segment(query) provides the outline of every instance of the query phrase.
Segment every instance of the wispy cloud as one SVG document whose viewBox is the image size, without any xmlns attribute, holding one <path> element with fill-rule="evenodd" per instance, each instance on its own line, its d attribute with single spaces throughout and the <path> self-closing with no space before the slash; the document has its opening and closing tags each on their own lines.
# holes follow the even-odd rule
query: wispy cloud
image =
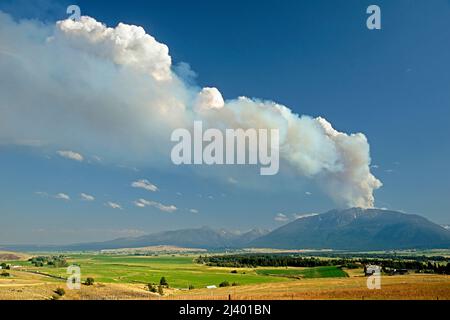
<svg viewBox="0 0 450 320">
<path fill-rule="evenodd" d="M 47 197 L 50 195 L 46 192 L 41 191 L 37 191 L 33 193 L 35 194 L 42 197 Z"/>
<path fill-rule="evenodd" d="M 70 199 L 69 195 L 68 195 L 64 193 L 59 193 L 55 195 L 54 198 L 69 201 L 67 200 L 71 200 Z"/>
<path fill-rule="evenodd" d="M 123 209 L 121 205 L 117 203 L 113 202 L 108 201 L 110 202 L 105 203 L 105 205 L 113 209 L 117 209 L 121 210 Z"/>
<path fill-rule="evenodd" d="M 274 219 L 274 220 L 278 222 L 285 222 L 289 221 L 289 219 L 286 215 L 282 213 L 277 213 Z"/>
<path fill-rule="evenodd" d="M 142 208 L 149 206 L 159 209 L 161 211 L 171 213 L 177 211 L 178 209 L 176 206 L 172 205 L 165 205 L 161 203 L 153 201 L 149 201 L 144 199 L 140 199 L 135 201 L 134 202 L 135 206 Z"/>
<path fill-rule="evenodd" d="M 151 204 L 150 201 L 148 201 L 144 199 L 141 199 L 134 201 L 135 206 L 142 208 L 143 208 L 150 205 Z"/>
<path fill-rule="evenodd" d="M 190 209 L 189 212 L 191 213 L 198 214 L 199 212 L 199 210 L 195 209 Z"/>
<path fill-rule="evenodd" d="M 312 195 L 312 193 L 308 191 L 307 192 L 306 190 L 305 195 L 310 196 Z"/>
<path fill-rule="evenodd" d="M 295 220 L 309 217 L 316 216 L 319 214 L 317 213 L 304 213 L 300 214 L 293 214 L 293 216 Z"/>
<path fill-rule="evenodd" d="M 77 161 L 82 162 L 84 159 L 84 157 L 79 153 L 72 151 L 68 150 L 70 151 L 57 151 L 57 154 L 62 157 L 68 159 Z"/>
<path fill-rule="evenodd" d="M 139 188 L 144 189 L 148 191 L 155 192 L 159 190 L 157 186 L 153 184 L 149 181 L 145 179 L 143 179 L 136 181 L 132 182 L 131 186 L 135 188 Z"/>
<path fill-rule="evenodd" d="M 232 184 L 238 184 L 238 181 L 232 177 L 229 177 L 228 180 L 229 183 Z"/>
<path fill-rule="evenodd" d="M 91 195 L 83 193 L 81 193 L 80 196 L 83 201 L 94 201 L 95 199 L 95 197 Z"/>
</svg>

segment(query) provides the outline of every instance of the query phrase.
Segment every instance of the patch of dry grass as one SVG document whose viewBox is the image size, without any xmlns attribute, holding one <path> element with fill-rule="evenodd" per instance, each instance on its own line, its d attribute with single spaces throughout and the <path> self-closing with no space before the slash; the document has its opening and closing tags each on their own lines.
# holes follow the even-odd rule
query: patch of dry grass
<svg viewBox="0 0 450 320">
<path fill-rule="evenodd" d="M 201 289 L 194 292 L 189 292 L 170 297 L 172 299 L 186 299 L 203 300 L 208 299 L 227 300 L 231 294 L 231 299 L 236 300 L 301 300 L 305 299 L 312 300 L 372 300 L 376 299 L 381 300 L 400 300 L 404 299 L 421 300 L 450 300 L 450 276 L 432 275 L 420 275 L 413 274 L 402 276 L 386 276 L 382 277 L 382 286 L 380 290 L 368 290 L 366 284 L 367 278 L 359 276 L 355 276 L 348 278 L 320 279 L 304 279 L 297 281 L 227 288 L 220 288 L 212 290 Z"/>
</svg>

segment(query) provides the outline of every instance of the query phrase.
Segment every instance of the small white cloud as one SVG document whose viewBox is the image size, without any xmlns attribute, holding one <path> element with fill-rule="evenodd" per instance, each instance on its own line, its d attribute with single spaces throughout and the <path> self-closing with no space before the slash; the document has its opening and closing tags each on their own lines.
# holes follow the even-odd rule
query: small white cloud
<svg viewBox="0 0 450 320">
<path fill-rule="evenodd" d="M 84 157 L 79 153 L 72 151 L 57 151 L 57 154 L 62 157 L 68 159 L 77 161 L 82 162 L 84 159 Z"/>
<path fill-rule="evenodd" d="M 66 200 L 66 201 L 70 200 L 70 198 L 67 194 L 63 193 L 59 193 L 54 196 L 57 199 Z"/>
<path fill-rule="evenodd" d="M 179 209 L 176 206 L 172 205 L 168 205 L 168 206 L 158 202 L 145 200 L 146 199 L 140 199 L 136 201 L 134 201 L 135 206 L 142 208 L 144 208 L 148 206 L 151 206 L 156 208 L 160 210 L 160 211 L 172 213 Z"/>
<path fill-rule="evenodd" d="M 184 195 L 180 192 L 177 192 L 176 195 L 180 196 Z"/>
<path fill-rule="evenodd" d="M 289 221 L 289 219 L 286 215 L 282 213 L 278 213 L 275 217 L 274 220 L 280 222 L 284 222 Z"/>
<path fill-rule="evenodd" d="M 374 169 L 378 169 L 380 166 L 375 164 L 370 166 L 370 167 Z"/>
<path fill-rule="evenodd" d="M 140 179 L 142 180 L 135 181 L 130 185 L 135 188 L 139 188 L 144 189 L 148 191 L 155 192 L 159 190 L 157 186 L 151 183 L 148 180 L 144 179 Z"/>
<path fill-rule="evenodd" d="M 94 201 L 95 199 L 95 197 L 91 195 L 83 193 L 81 193 L 80 196 L 83 201 Z"/>
<path fill-rule="evenodd" d="M 117 203 L 113 202 L 109 202 L 105 203 L 105 205 L 113 209 L 117 209 L 121 210 L 123 209 L 121 205 Z"/>
<path fill-rule="evenodd" d="M 150 206 L 151 204 L 151 202 L 144 199 L 141 199 L 134 201 L 134 204 L 138 207 L 143 208 L 147 206 Z"/>
<path fill-rule="evenodd" d="M 37 191 L 36 190 L 35 194 L 42 197 L 48 197 L 49 195 L 47 192 Z"/>
<path fill-rule="evenodd" d="M 232 184 L 238 184 L 238 181 L 232 177 L 229 177 L 228 180 L 229 183 Z"/>
<path fill-rule="evenodd" d="M 213 200 L 214 198 L 214 197 L 210 195 L 209 197 L 208 195 L 208 199 Z"/>
<path fill-rule="evenodd" d="M 144 208 L 145 206 L 146 205 L 140 202 L 136 201 L 134 203 L 137 207 Z"/>
<path fill-rule="evenodd" d="M 305 195 L 310 196 L 312 195 L 312 193 L 308 191 L 307 192 L 306 190 Z"/>
<path fill-rule="evenodd" d="M 175 206 L 174 205 L 166 206 L 159 203 L 156 203 L 156 207 L 160 210 L 164 212 L 168 212 L 170 213 L 174 212 L 179 209 Z"/>
<path fill-rule="evenodd" d="M 196 214 L 200 213 L 199 212 L 199 210 L 195 209 L 190 209 L 189 212 Z"/>
</svg>

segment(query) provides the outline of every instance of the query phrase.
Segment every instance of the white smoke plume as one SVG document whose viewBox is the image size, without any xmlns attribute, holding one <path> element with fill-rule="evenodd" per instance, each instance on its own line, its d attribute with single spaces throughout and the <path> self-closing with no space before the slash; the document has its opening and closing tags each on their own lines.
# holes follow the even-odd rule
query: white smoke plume
<svg viewBox="0 0 450 320">
<path fill-rule="evenodd" d="M 153 163 L 168 158 L 170 132 L 175 128 L 190 127 L 195 119 L 203 120 L 207 125 L 219 128 L 275 128 L 280 130 L 280 149 L 282 160 L 295 169 L 299 176 L 305 176 L 318 182 L 340 206 L 374 207 L 373 191 L 383 185 L 370 173 L 370 150 L 366 137 L 360 133 L 350 135 L 336 131 L 326 119 L 295 115 L 289 108 L 272 102 L 242 97 L 226 102 L 217 88 L 197 88 L 180 78 L 174 71 L 168 47 L 145 32 L 143 28 L 121 23 L 116 28 L 109 28 L 90 17 L 84 17 L 78 22 L 67 20 L 50 25 L 29 21 L 14 22 L 9 15 L 0 12 L 0 144 L 23 144 L 28 141 L 57 148 L 69 148 L 85 153 L 120 157 L 138 162 Z"/>
</svg>

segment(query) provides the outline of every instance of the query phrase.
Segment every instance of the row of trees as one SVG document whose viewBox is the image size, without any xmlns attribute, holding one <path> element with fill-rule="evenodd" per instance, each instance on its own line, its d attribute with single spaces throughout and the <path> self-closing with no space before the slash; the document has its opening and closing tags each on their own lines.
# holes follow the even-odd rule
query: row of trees
<svg viewBox="0 0 450 320">
<path fill-rule="evenodd" d="M 328 258 L 308 257 L 291 255 L 271 254 L 244 254 L 240 255 L 201 256 L 196 259 L 196 263 L 204 264 L 211 266 L 236 268 L 273 267 L 306 267 L 337 266 L 353 269 L 362 267 L 366 265 L 377 265 L 381 267 L 385 270 L 398 269 L 414 270 L 417 272 L 422 272 L 444 274 L 450 274 L 450 262 L 426 260 L 422 259 L 409 260 L 401 258 L 394 259 L 376 258 Z"/>
<path fill-rule="evenodd" d="M 10 265 L 5 263 L 1 263 L 0 265 L 1 269 L 5 270 L 9 270 L 11 267 Z"/>
<path fill-rule="evenodd" d="M 33 257 L 28 260 L 32 264 L 37 267 L 41 267 L 46 266 L 44 265 L 51 266 L 57 268 L 68 267 L 69 265 L 67 261 L 65 256 L 61 255 L 57 256 L 41 256 Z"/>
<path fill-rule="evenodd" d="M 351 259 L 322 259 L 314 257 L 298 257 L 287 255 L 252 255 L 249 254 L 245 255 L 233 255 L 211 256 L 199 256 L 196 260 L 197 263 L 220 267 L 234 267 L 238 268 L 251 267 L 307 267 L 332 266 L 346 266 L 355 262 Z"/>
</svg>

